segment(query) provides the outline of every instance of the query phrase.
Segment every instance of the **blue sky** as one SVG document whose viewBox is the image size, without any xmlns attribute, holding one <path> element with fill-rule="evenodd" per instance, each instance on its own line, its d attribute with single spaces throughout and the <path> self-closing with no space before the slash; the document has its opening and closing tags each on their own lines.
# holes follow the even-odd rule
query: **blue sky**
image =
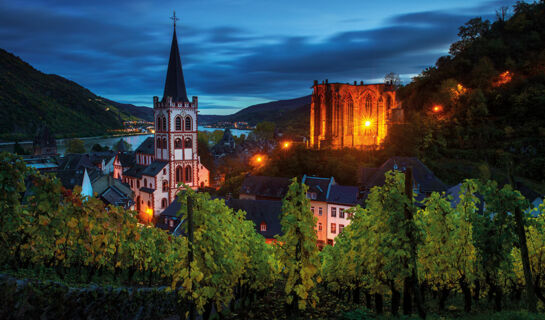
<svg viewBox="0 0 545 320">
<path fill-rule="evenodd" d="M 176 10 L 179 19 L 177 28 L 188 95 L 199 95 L 199 108 L 202 114 L 229 114 L 252 104 L 273 100 L 294 98 L 310 94 L 313 80 L 378 82 L 389 72 L 399 73 L 405 83 L 448 52 L 449 45 L 457 39 L 458 27 L 476 15 L 493 19 L 498 8 L 513 5 L 516 1 L 504 0 L 434 0 L 409 1 L 393 0 L 372 1 L 366 0 L 313 1 L 303 0 L 188 0 L 183 1 L 105 0 L 84 1 L 68 0 L 1 0 L 0 5 L 0 47 L 20 57 L 42 72 L 59 74 L 82 85 L 97 94 L 119 102 L 151 106 L 153 95 L 162 96 L 172 32 L 171 10 Z"/>
</svg>

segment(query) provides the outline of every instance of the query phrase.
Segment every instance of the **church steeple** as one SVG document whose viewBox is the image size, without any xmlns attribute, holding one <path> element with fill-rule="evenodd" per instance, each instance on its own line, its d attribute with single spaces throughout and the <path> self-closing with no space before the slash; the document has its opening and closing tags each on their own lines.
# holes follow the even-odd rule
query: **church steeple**
<svg viewBox="0 0 545 320">
<path fill-rule="evenodd" d="M 172 102 L 189 102 L 187 95 L 183 73 L 182 68 L 176 33 L 176 21 L 177 19 L 174 11 L 174 15 L 170 18 L 174 21 L 174 30 L 170 53 L 166 79 L 165 84 L 164 92 L 162 101 L 166 101 L 166 97 L 172 97 Z"/>
</svg>

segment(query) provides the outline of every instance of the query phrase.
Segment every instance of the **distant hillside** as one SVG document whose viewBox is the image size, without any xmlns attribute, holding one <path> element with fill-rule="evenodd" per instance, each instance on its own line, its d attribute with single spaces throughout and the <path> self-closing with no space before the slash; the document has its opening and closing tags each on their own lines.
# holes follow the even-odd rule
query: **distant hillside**
<svg viewBox="0 0 545 320">
<path fill-rule="evenodd" d="M 137 106 L 130 104 L 125 104 L 117 102 L 107 99 L 103 98 L 106 102 L 112 105 L 122 112 L 133 116 L 150 122 L 154 121 L 154 115 L 153 108 L 141 106 Z"/>
<path fill-rule="evenodd" d="M 74 82 L 54 74 L 44 74 L 14 55 L 0 48 L 0 139 L 9 140 L 21 138 L 26 139 L 33 137 L 37 127 L 43 123 L 47 124 L 53 134 L 58 137 L 88 136 L 101 135 L 107 133 L 109 129 L 120 129 L 124 120 L 133 119 L 146 116 L 146 111 L 142 112 L 139 107 L 119 104 L 95 95 L 87 89 Z"/>
<path fill-rule="evenodd" d="M 293 99 L 276 101 L 260 104 L 250 106 L 230 115 L 221 116 L 215 115 L 199 115 L 199 123 L 204 125 L 211 124 L 221 121 L 243 121 L 247 122 L 251 125 L 255 125 L 260 122 L 265 121 L 270 121 L 275 123 L 278 127 L 288 131 L 304 134 L 308 134 L 311 95 Z"/>
</svg>

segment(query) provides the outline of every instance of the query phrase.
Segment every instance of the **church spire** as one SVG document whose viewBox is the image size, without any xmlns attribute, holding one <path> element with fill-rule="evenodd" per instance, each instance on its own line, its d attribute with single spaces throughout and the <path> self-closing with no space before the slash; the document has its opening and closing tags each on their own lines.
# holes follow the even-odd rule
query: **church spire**
<svg viewBox="0 0 545 320">
<path fill-rule="evenodd" d="M 162 101 L 165 101 L 166 97 L 172 97 L 173 102 L 189 102 L 187 95 L 179 51 L 176 33 L 176 21 L 177 19 L 174 11 L 173 17 L 170 18 L 174 21 L 174 29 L 167 72 L 163 97 Z"/>
</svg>

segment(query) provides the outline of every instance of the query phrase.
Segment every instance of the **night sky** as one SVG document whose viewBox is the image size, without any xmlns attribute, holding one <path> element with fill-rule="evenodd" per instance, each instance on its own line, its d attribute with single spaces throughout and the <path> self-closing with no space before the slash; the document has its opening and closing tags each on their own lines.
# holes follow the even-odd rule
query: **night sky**
<svg viewBox="0 0 545 320">
<path fill-rule="evenodd" d="M 405 83 L 447 53 L 450 43 L 457 39 L 458 27 L 475 16 L 493 19 L 496 10 L 503 6 L 511 6 L 516 1 L 452 0 L 384 0 L 380 1 L 358 0 L 327 1 L 315 0 L 192 0 L 178 1 L 104 0 L 83 1 L 67 0 L 0 0 L 0 47 L 20 57 L 42 72 L 59 74 L 80 84 L 97 94 L 116 101 L 151 106 L 153 95 L 162 96 L 172 34 L 172 22 L 169 18 L 174 10 L 179 18 L 177 28 L 188 95 L 199 95 L 199 108 L 203 114 L 229 114 L 249 105 L 272 100 L 293 98 L 311 94 L 311 82 L 328 78 L 330 82 L 381 81 L 386 73 L 397 72 Z"/>
</svg>

